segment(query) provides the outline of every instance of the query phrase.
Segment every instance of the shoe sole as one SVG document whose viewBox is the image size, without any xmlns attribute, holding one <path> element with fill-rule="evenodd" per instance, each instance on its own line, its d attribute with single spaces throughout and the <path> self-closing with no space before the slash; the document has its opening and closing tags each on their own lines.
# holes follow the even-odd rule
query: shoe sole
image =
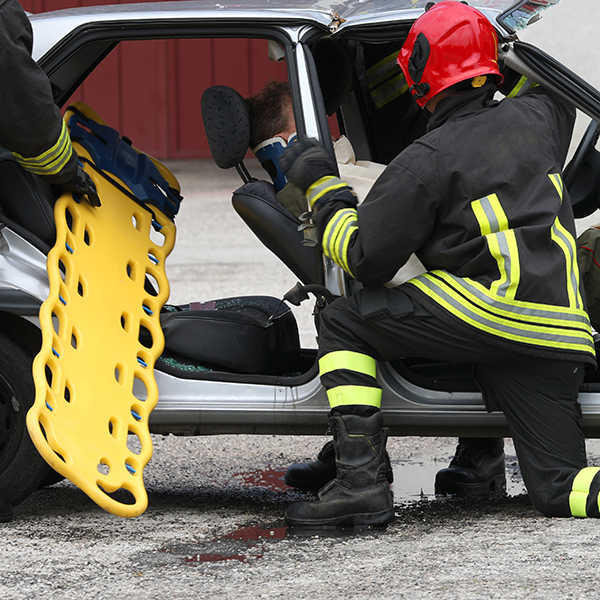
<svg viewBox="0 0 600 600">
<path fill-rule="evenodd" d="M 351 527 L 363 525 L 385 525 L 393 521 L 395 517 L 393 508 L 373 513 L 358 513 L 333 517 L 326 519 L 295 519 L 285 516 L 286 523 L 290 526 L 295 527 L 319 527 L 346 526 Z"/>
</svg>

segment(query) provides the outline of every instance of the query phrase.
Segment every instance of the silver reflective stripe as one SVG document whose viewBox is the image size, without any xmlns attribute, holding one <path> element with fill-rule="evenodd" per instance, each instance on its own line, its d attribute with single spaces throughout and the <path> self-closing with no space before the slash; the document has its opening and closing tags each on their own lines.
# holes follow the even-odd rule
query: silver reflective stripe
<svg viewBox="0 0 600 600">
<path fill-rule="evenodd" d="M 552 234 L 553 238 L 563 241 L 559 245 L 564 251 L 568 266 L 567 271 L 567 275 L 570 280 L 570 284 L 571 288 L 569 296 L 571 305 L 582 309 L 583 303 L 579 292 L 578 277 L 578 270 L 576 266 L 575 251 L 572 238 L 564 229 L 557 218 L 554 223 L 552 229 Z"/>
<path fill-rule="evenodd" d="M 479 294 L 475 297 L 471 294 L 462 295 L 458 290 L 465 291 L 470 287 L 466 281 L 441 271 L 435 271 L 412 279 L 407 283 L 420 289 L 451 313 L 476 328 L 503 338 L 538 346 L 594 353 L 594 346 L 589 325 L 584 330 L 580 329 L 581 323 L 574 322 L 572 328 L 566 329 L 561 315 L 551 311 L 544 311 L 540 308 L 532 310 L 539 315 L 545 312 L 545 319 L 549 323 L 543 324 L 530 320 L 517 320 L 524 315 L 515 312 L 506 318 L 485 310 L 485 306 L 490 307 L 491 299 Z M 449 279 L 455 285 L 450 285 Z"/>
<path fill-rule="evenodd" d="M 430 272 L 443 280 L 448 285 L 458 290 L 472 303 L 481 305 L 483 309 L 507 318 L 520 320 L 542 325 L 547 324 L 554 325 L 560 320 L 563 327 L 573 327 L 586 331 L 590 331 L 589 317 L 583 310 L 551 305 L 545 305 L 515 300 L 511 301 L 494 295 L 481 284 L 469 278 L 460 278 L 443 271 L 438 270 Z"/>
<path fill-rule="evenodd" d="M 512 283 L 509 275 L 512 271 L 511 266 L 511 255 L 505 232 L 496 234 L 496 238 L 501 254 L 504 259 L 504 273 L 501 273 L 502 277 L 502 282 L 497 286 L 496 290 L 499 296 L 506 296 L 510 288 Z"/>
</svg>

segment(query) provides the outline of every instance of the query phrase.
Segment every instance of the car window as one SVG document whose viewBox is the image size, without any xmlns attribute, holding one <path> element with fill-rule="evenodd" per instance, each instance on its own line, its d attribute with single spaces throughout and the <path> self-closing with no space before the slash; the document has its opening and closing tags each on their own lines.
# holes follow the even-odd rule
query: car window
<svg viewBox="0 0 600 600">
<path fill-rule="evenodd" d="M 76 99 L 86 102 L 111 126 L 132 139 L 134 145 L 159 158 L 211 158 L 203 128 L 200 111 L 200 100 L 205 89 L 214 85 L 228 85 L 246 97 L 259 91 L 266 82 L 272 79 L 288 80 L 286 63 L 269 60 L 267 39 L 225 38 L 221 39 L 134 40 L 120 42 L 95 68 L 64 105 Z"/>
</svg>

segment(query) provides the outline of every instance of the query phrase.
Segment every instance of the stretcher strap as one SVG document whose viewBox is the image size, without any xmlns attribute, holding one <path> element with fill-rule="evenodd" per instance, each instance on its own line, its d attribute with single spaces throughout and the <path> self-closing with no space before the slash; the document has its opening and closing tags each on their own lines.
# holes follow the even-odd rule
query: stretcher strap
<svg viewBox="0 0 600 600">
<path fill-rule="evenodd" d="M 64 194 L 54 206 L 58 241 L 49 254 L 47 266 L 51 292 L 39 311 L 43 342 L 33 366 L 36 394 L 35 402 L 27 416 L 28 429 L 35 445 L 50 466 L 74 483 L 102 508 L 116 515 L 130 517 L 140 515 L 147 508 L 147 496 L 143 482 L 143 470 L 153 453 L 147 420 L 159 398 L 153 367 L 165 346 L 158 315 L 170 292 L 164 269 L 165 260 L 175 243 L 175 225 L 154 207 L 154 217 L 86 164 L 86 169 L 96 184 L 103 206 L 94 208 L 84 201 L 77 203 L 70 194 Z M 79 155 L 89 159 L 89 155 L 79 144 L 73 144 Z"/>
</svg>

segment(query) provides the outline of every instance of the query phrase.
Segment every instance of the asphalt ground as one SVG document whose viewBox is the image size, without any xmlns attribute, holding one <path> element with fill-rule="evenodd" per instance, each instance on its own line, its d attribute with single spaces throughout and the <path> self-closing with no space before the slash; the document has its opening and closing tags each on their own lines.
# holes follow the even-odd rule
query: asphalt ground
<svg viewBox="0 0 600 600">
<path fill-rule="evenodd" d="M 282 515 L 291 502 L 310 497 L 282 487 L 281 472 L 292 462 L 314 456 L 326 437 L 226 436 L 183 438 L 154 436 L 154 455 L 143 476 L 149 493 L 149 507 L 143 515 L 130 521 L 105 513 L 68 481 L 38 491 L 16 508 L 14 521 L 0 526 L 0 599 L 47 599 L 254 598 L 388 598 L 495 599 L 598 598 L 598 521 L 544 518 L 530 505 L 522 485 L 512 444 L 507 444 L 508 497 L 483 500 L 438 500 L 432 495 L 434 472 L 448 463 L 456 440 L 440 438 L 392 438 L 388 445 L 395 471 L 396 521 L 384 530 L 340 531 L 297 531 L 286 527 Z M 294 276 L 265 250 L 232 211 L 228 197 L 238 182 L 236 173 L 219 171 L 211 162 L 172 163 L 186 196 L 179 219 L 179 242 L 168 263 L 174 304 L 244 294 L 281 295 L 296 282 Z M 596 29 L 600 14 L 599 0 L 564 0 L 522 39 L 532 41 L 599 86 Z M 297 313 L 304 345 L 315 345 L 308 308 Z M 600 464 L 600 443 L 589 440 L 590 464 Z M 588 119 L 581 118 L 575 136 L 580 136 Z"/>
</svg>

